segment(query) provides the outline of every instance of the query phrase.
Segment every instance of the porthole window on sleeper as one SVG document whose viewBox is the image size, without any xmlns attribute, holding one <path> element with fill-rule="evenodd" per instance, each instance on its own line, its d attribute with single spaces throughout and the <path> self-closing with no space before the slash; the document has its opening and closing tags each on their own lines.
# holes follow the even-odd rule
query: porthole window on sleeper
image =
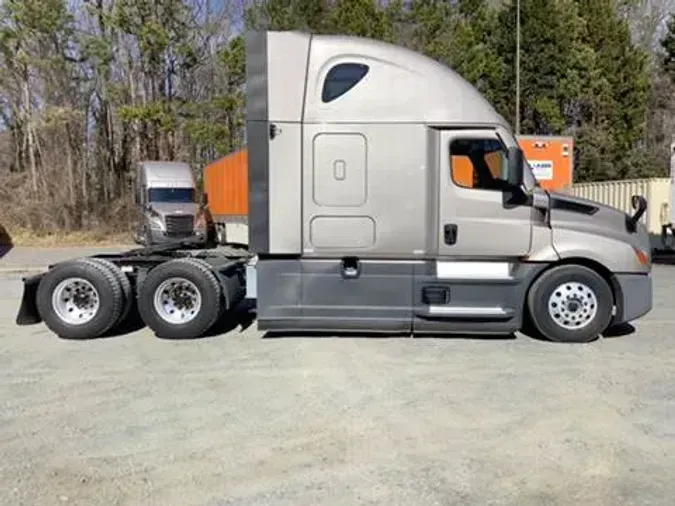
<svg viewBox="0 0 675 506">
<path fill-rule="evenodd" d="M 326 103 L 330 102 L 345 94 L 363 79 L 367 74 L 369 70 L 368 66 L 363 64 L 349 63 L 342 63 L 331 68 L 325 79 L 322 91 L 322 101 Z"/>
</svg>

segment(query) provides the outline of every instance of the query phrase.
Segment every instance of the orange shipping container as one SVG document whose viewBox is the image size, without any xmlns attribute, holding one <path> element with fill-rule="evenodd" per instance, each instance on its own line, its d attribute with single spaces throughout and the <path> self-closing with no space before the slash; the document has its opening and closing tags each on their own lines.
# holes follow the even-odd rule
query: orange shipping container
<svg viewBox="0 0 675 506">
<path fill-rule="evenodd" d="M 518 136 L 518 142 L 536 177 L 544 189 L 555 191 L 560 191 L 571 187 L 573 183 L 573 154 L 574 142 L 572 137 L 554 136 Z"/>
<path fill-rule="evenodd" d="M 223 217 L 248 216 L 248 150 L 244 148 L 211 163 L 204 168 L 204 190 L 208 197 L 209 207 L 214 218 Z"/>
<path fill-rule="evenodd" d="M 518 136 L 518 142 L 536 177 L 542 187 L 548 190 L 560 191 L 572 186 L 573 180 L 573 138 L 569 137 L 537 136 Z M 473 165 L 467 157 L 461 156 L 453 156 L 451 160 L 455 182 L 465 187 L 473 187 L 474 182 Z M 494 158 L 491 154 L 486 156 L 486 162 L 494 175 L 498 176 L 501 163 L 501 158 Z"/>
</svg>

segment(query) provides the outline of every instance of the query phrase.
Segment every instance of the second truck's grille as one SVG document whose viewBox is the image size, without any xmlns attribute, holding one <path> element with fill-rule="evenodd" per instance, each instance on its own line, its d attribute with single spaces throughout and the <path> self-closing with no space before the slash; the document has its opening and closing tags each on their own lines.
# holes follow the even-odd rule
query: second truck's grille
<svg viewBox="0 0 675 506">
<path fill-rule="evenodd" d="M 190 215 L 168 215 L 166 218 L 166 229 L 168 235 L 188 235 L 192 233 L 194 229 L 194 217 Z"/>
</svg>

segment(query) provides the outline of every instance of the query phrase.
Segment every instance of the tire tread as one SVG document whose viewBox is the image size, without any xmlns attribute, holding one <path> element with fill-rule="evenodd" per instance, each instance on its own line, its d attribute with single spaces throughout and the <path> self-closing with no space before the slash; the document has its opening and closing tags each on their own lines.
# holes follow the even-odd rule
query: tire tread
<svg viewBox="0 0 675 506">
<path fill-rule="evenodd" d="M 120 284 L 123 295 L 123 307 L 119 319 L 112 327 L 115 327 L 124 323 L 128 317 L 134 302 L 134 295 L 132 286 L 129 279 L 119 267 L 107 259 L 93 257 L 91 258 L 87 258 L 86 260 L 99 264 L 109 270 L 113 274 Z"/>
<path fill-rule="evenodd" d="M 140 291 L 138 307 L 143 320 L 155 333 L 158 337 L 177 338 L 194 338 L 199 337 L 209 330 L 216 322 L 221 314 L 221 305 L 222 291 L 219 281 L 210 266 L 201 260 L 192 258 L 178 258 L 160 265 L 151 270 L 146 278 Z M 203 279 L 211 290 L 210 294 L 202 293 L 203 308 L 210 295 L 214 296 L 218 304 L 218 310 L 213 312 L 209 319 L 201 323 L 195 333 L 190 327 L 195 326 L 195 321 L 190 322 L 189 327 L 178 330 L 172 328 L 171 324 L 161 321 L 155 310 L 153 301 L 157 283 L 161 280 L 172 277 L 172 269 L 178 266 L 187 267 Z"/>
<path fill-rule="evenodd" d="M 116 324 L 123 310 L 123 297 L 122 288 L 119 282 L 112 272 L 108 269 L 87 259 L 78 259 L 55 265 L 45 276 L 38 287 L 36 299 L 39 314 L 49 329 L 61 338 L 76 339 L 89 339 L 99 337 L 107 332 Z M 68 325 L 64 323 L 57 323 L 61 320 L 53 313 L 52 302 L 52 293 L 46 291 L 50 281 L 68 268 L 76 268 L 84 270 L 84 272 L 66 276 L 71 277 L 81 276 L 87 278 L 90 282 L 94 281 L 87 275 L 92 273 L 108 285 L 112 293 L 112 307 L 104 324 L 91 334 L 83 334 L 82 330 L 90 324 L 86 324 L 83 328 L 73 327 L 70 332 L 64 330 Z M 103 298 L 103 294 L 99 293 L 99 297 Z"/>
<path fill-rule="evenodd" d="M 603 332 L 611 320 L 611 310 L 613 306 L 613 294 L 611 288 L 604 279 L 595 271 L 585 266 L 574 264 L 566 264 L 557 266 L 545 271 L 537 278 L 528 291 L 527 300 L 528 322 L 539 335 L 550 341 L 559 342 L 570 342 L 585 343 L 593 341 Z M 557 276 L 565 275 L 566 271 L 579 273 L 600 283 L 605 294 L 595 293 L 599 304 L 606 304 L 605 297 L 609 297 L 611 301 L 605 319 L 608 321 L 593 322 L 589 325 L 591 329 L 596 328 L 597 332 L 589 331 L 588 327 L 576 332 L 554 327 L 552 332 L 547 329 L 546 317 L 548 319 L 547 310 L 548 298 L 544 298 L 542 291 L 546 290 L 549 282 Z M 544 310 L 540 307 L 544 303 Z"/>
</svg>

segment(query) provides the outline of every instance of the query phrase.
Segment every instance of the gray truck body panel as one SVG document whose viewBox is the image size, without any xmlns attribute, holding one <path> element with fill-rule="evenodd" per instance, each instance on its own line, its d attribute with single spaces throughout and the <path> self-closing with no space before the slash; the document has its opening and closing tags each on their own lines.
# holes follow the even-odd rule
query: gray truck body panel
<svg viewBox="0 0 675 506">
<path fill-rule="evenodd" d="M 651 308 L 650 266 L 640 264 L 634 249 L 650 250 L 644 227 L 631 234 L 625 228 L 625 213 L 565 195 L 550 194 L 538 187 L 527 165 L 523 190 L 532 198 L 523 203 L 508 192 L 460 186 L 451 176 L 451 144 L 468 140 L 500 143 L 505 151 L 518 144 L 509 125 L 474 87 L 452 70 L 420 54 L 382 42 L 351 36 L 312 35 L 296 32 L 249 32 L 247 39 L 247 132 L 249 155 L 249 249 L 259 257 L 255 268 L 259 327 L 264 330 L 507 333 L 521 328 L 527 289 L 543 270 L 563 260 L 589 263 L 609 272 L 616 299 L 615 323 L 641 316 Z M 360 75 L 335 98 L 335 89 L 343 85 L 333 72 L 346 66 Z M 445 236 L 450 225 L 457 235 L 450 243 Z"/>
</svg>

